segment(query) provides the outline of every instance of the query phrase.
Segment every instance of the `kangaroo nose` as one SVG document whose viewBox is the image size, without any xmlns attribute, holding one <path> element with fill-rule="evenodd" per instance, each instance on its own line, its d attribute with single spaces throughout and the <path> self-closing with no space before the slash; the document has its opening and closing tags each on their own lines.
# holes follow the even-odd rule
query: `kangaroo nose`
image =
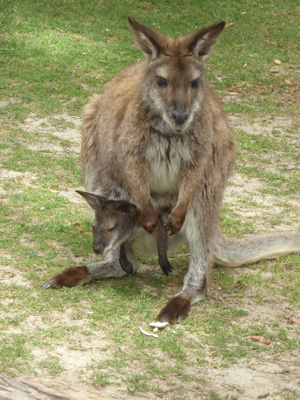
<svg viewBox="0 0 300 400">
<path fill-rule="evenodd" d="M 178 125 L 182 125 L 187 119 L 188 117 L 188 113 L 186 112 L 181 112 L 173 111 L 172 114 L 172 116 L 174 120 Z"/>
<path fill-rule="evenodd" d="M 97 254 L 101 253 L 101 247 L 98 245 L 93 245 L 93 251 Z"/>
</svg>

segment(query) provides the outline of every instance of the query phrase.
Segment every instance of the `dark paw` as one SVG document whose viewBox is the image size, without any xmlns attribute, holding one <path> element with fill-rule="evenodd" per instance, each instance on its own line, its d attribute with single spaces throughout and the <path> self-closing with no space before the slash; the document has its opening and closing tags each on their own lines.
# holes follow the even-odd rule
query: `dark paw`
<svg viewBox="0 0 300 400">
<path fill-rule="evenodd" d="M 56 275 L 50 279 L 44 284 L 42 288 L 44 289 L 48 289 L 50 288 L 55 289 L 59 289 L 63 287 L 72 287 L 80 284 L 85 282 L 87 278 L 88 274 L 88 270 L 86 266 L 80 266 L 82 267 L 77 267 L 69 268 L 65 270 L 61 273 L 57 275 Z"/>
<path fill-rule="evenodd" d="M 170 261 L 166 261 L 162 262 L 159 262 L 162 270 L 164 273 L 164 274 L 168 276 L 169 272 L 171 272 L 173 269 L 172 265 L 168 262 Z"/>
<path fill-rule="evenodd" d="M 180 296 L 171 299 L 166 305 L 160 312 L 157 318 L 158 321 L 163 322 L 169 322 L 170 324 L 174 324 L 179 322 L 183 319 L 187 318 L 191 305 L 190 300 Z"/>
<path fill-rule="evenodd" d="M 129 274 L 132 274 L 133 272 L 133 266 L 128 260 L 124 262 L 124 261 L 120 259 L 120 264 L 123 270 Z"/>
</svg>

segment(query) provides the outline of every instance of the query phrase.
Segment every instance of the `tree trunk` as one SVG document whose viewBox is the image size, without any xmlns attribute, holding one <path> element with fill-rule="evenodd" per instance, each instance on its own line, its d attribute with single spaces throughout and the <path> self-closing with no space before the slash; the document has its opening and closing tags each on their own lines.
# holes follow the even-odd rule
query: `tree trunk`
<svg viewBox="0 0 300 400">
<path fill-rule="evenodd" d="M 146 398 L 144 397 L 120 396 L 105 392 L 105 390 L 101 390 L 97 391 L 89 388 L 84 392 L 68 385 L 48 379 L 36 378 L 22 378 L 22 380 L 10 378 L 2 375 L 0 377 L 0 400 L 84 400 L 141 400 Z"/>
</svg>

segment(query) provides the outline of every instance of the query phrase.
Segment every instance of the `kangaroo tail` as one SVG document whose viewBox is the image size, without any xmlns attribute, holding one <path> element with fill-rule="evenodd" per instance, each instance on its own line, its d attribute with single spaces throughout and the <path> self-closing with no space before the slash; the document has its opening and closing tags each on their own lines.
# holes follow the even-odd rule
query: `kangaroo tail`
<svg viewBox="0 0 300 400">
<path fill-rule="evenodd" d="M 264 235 L 257 235 L 251 236 L 241 239 L 229 239 L 225 237 L 220 233 L 217 239 L 214 257 L 214 263 L 217 265 L 227 267 L 238 267 L 247 264 L 256 262 L 265 259 L 273 259 L 285 255 L 293 253 L 300 253 L 300 234 L 286 234 Z"/>
</svg>

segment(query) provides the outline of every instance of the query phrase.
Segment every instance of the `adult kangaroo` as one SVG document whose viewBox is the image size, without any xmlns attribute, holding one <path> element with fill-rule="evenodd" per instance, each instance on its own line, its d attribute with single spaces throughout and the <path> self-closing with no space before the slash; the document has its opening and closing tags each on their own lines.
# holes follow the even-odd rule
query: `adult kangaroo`
<svg viewBox="0 0 300 400">
<path fill-rule="evenodd" d="M 215 263 L 227 266 L 238 266 L 265 258 L 273 258 L 281 255 L 300 251 L 300 234 L 259 236 L 243 241 L 226 239 L 221 233 L 219 227 L 220 212 L 225 184 L 233 169 L 235 158 L 235 143 L 220 101 L 206 82 L 204 76 L 205 65 L 204 59 L 224 28 L 225 23 L 221 22 L 180 38 L 175 41 L 129 18 L 129 22 L 141 49 L 147 56 L 146 60 L 135 64 L 122 71 L 107 85 L 102 94 L 93 98 L 86 108 L 84 117 L 81 156 L 82 175 L 87 190 L 113 200 L 124 200 L 132 202 L 139 208 L 141 221 L 144 230 L 138 235 L 133 234 L 125 243 L 126 253 L 135 270 L 137 266 L 133 248 L 140 244 L 148 246 L 159 215 L 165 217 L 170 234 L 169 245 L 175 244 L 183 240 L 187 242 L 191 253 L 189 269 L 185 277 L 182 290 L 168 302 L 158 315 L 159 320 L 173 323 L 187 316 L 190 305 L 202 299 L 206 288 L 210 267 Z M 59 275 L 60 282 L 67 287 L 96 278 L 117 277 L 126 275 L 119 262 L 120 247 L 116 246 L 108 256 L 107 261 L 96 263 L 83 267 L 70 268 Z M 47 283 L 45 287 L 55 287 L 55 277 Z"/>
</svg>

